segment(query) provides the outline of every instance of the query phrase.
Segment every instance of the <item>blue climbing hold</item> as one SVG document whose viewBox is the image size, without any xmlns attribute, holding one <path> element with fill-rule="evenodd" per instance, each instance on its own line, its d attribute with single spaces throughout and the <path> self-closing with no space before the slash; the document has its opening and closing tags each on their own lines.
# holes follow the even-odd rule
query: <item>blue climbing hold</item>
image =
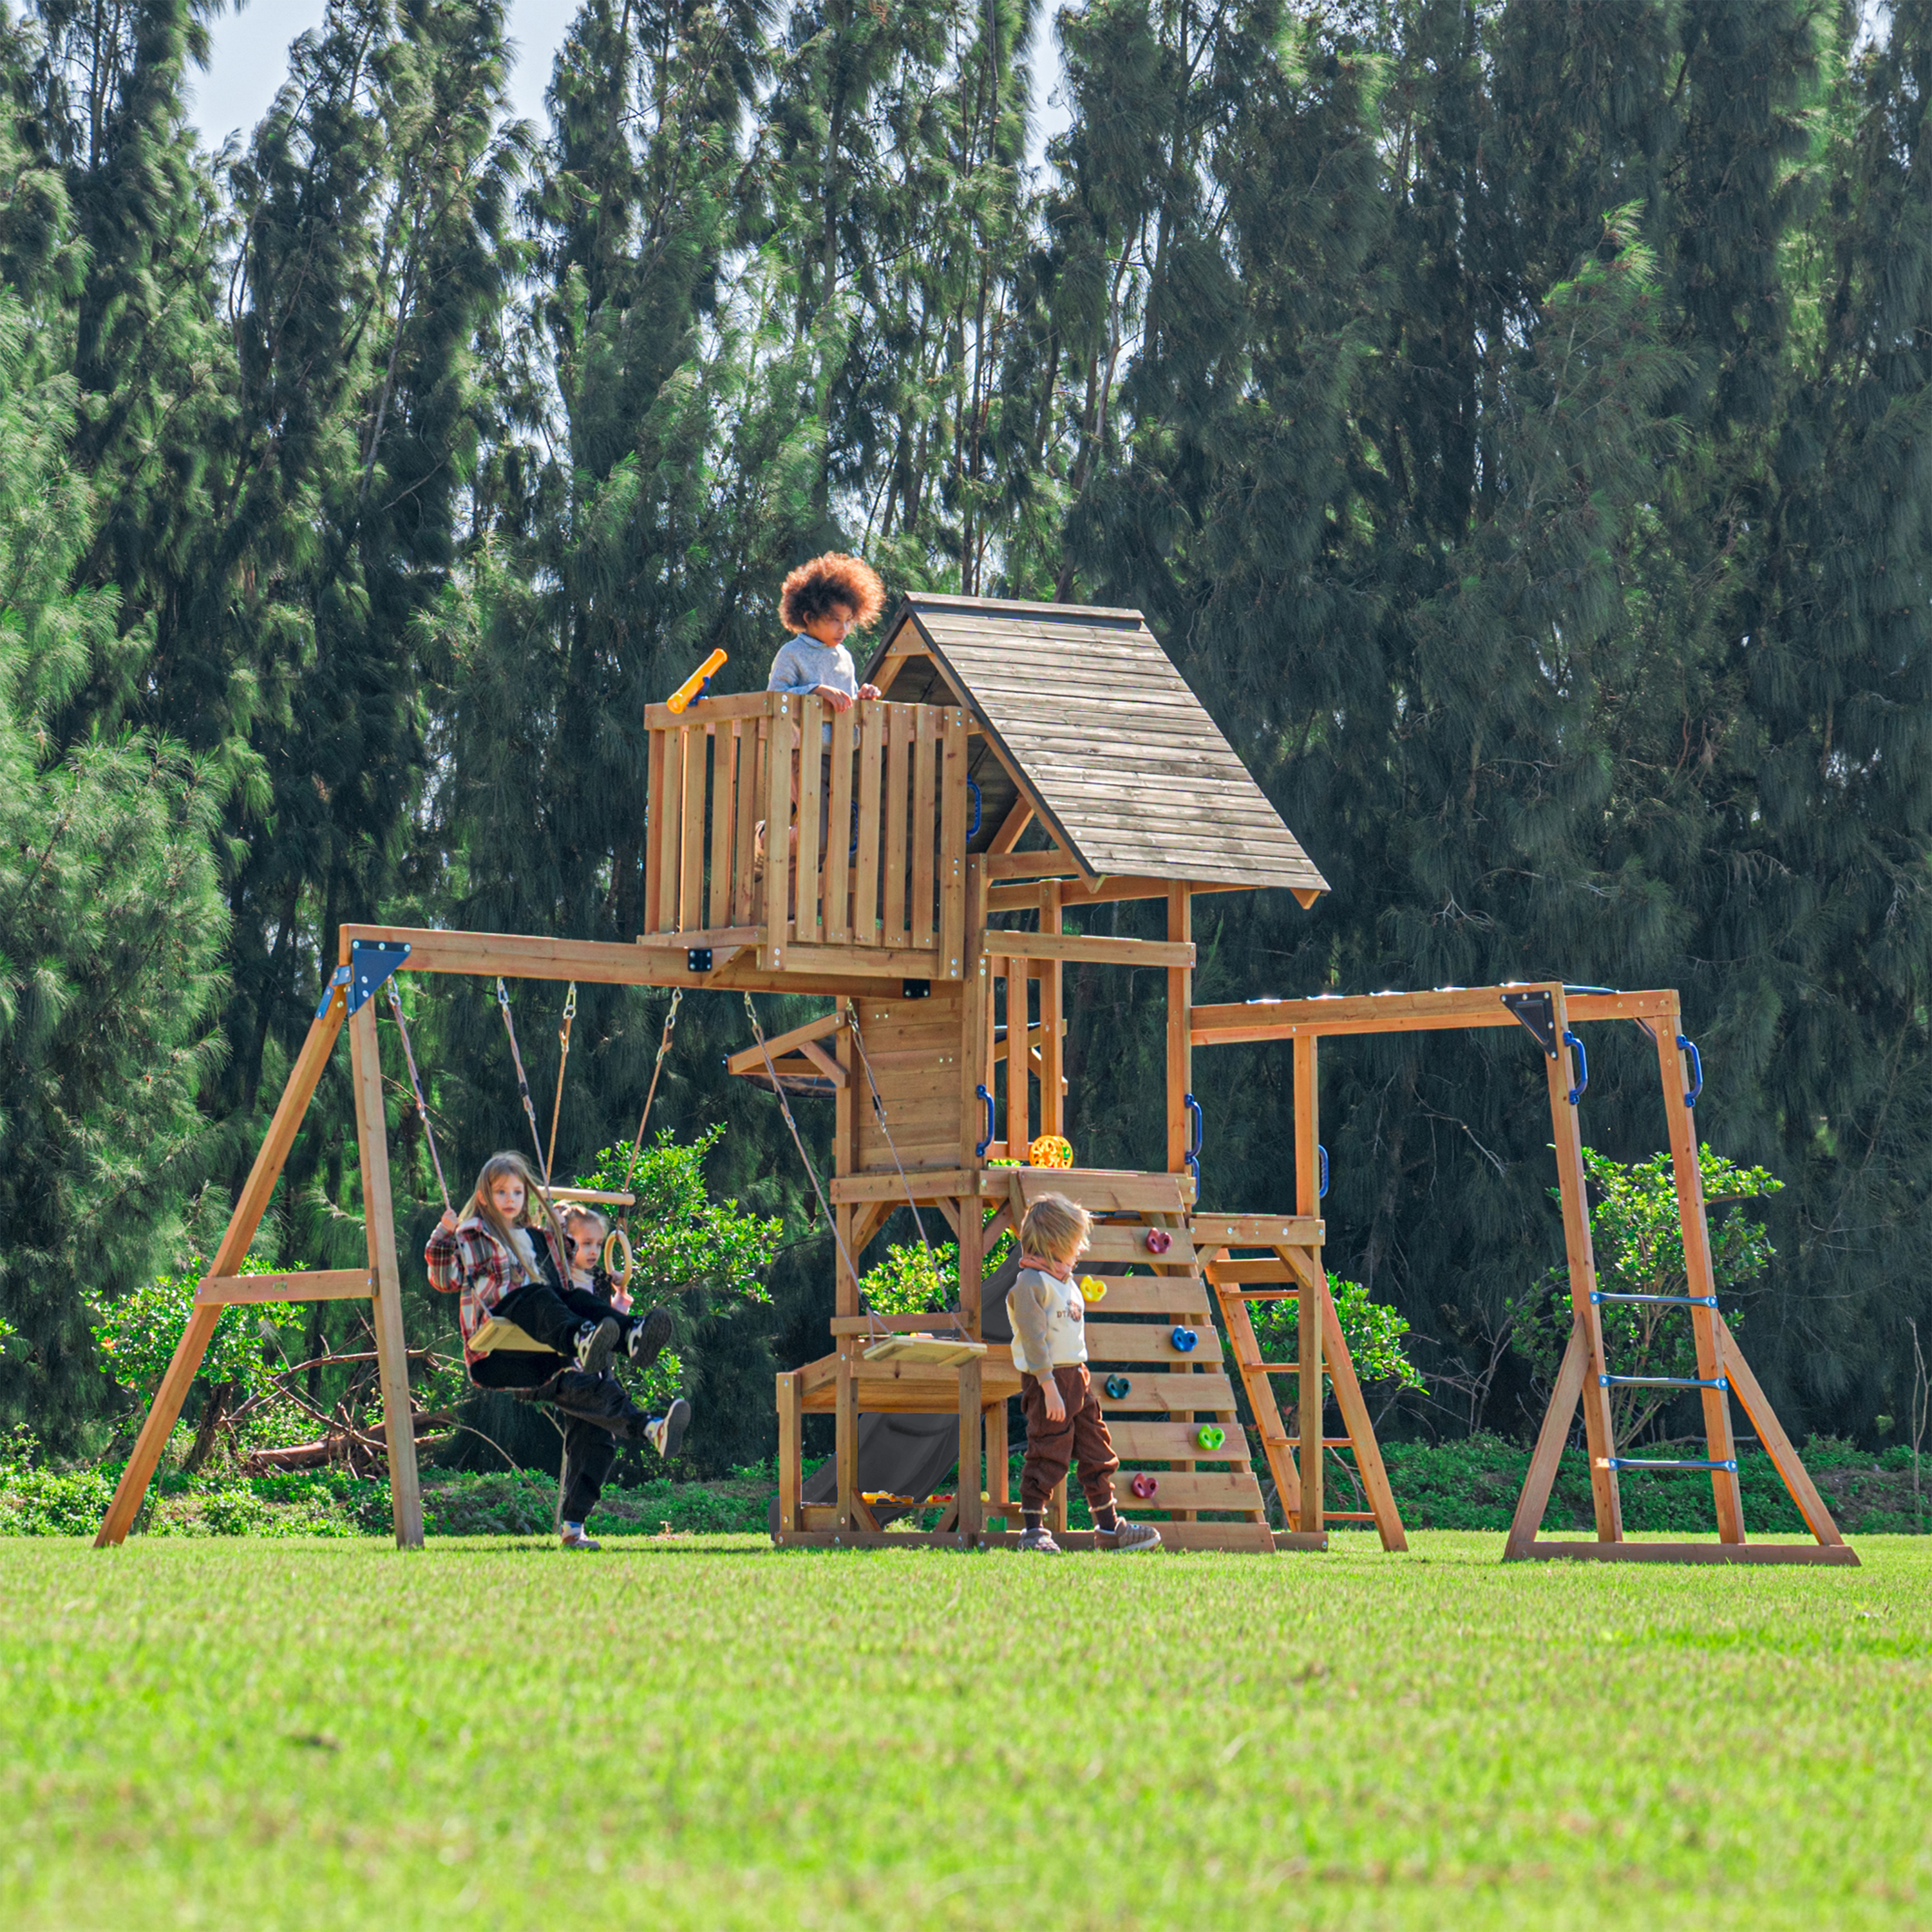
<svg viewBox="0 0 1932 1932">
<path fill-rule="evenodd" d="M 1196 1330 L 1178 1324 L 1171 1332 L 1171 1340 L 1173 1346 L 1178 1352 L 1191 1352 L 1196 1347 L 1198 1338 Z"/>
<path fill-rule="evenodd" d="M 1109 1399 L 1118 1401 L 1126 1397 L 1130 1392 L 1130 1384 L 1129 1378 L 1116 1374 L 1108 1377 L 1104 1384 L 1105 1392 Z"/>
</svg>

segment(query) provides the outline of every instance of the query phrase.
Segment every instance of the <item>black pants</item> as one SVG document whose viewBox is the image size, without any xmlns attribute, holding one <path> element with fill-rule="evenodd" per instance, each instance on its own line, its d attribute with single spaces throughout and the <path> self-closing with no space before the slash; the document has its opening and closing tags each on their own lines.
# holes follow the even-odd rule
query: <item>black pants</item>
<svg viewBox="0 0 1932 1932">
<path fill-rule="evenodd" d="M 556 1352 L 501 1351 L 484 1356 L 470 1370 L 476 1386 L 507 1390 L 524 1400 L 548 1402 L 558 1410 L 562 1422 L 563 1456 L 560 1498 L 560 1520 L 581 1522 L 596 1505 L 621 1443 L 642 1441 L 647 1419 L 614 1377 L 588 1376 L 574 1365 L 574 1342 L 584 1322 L 612 1318 L 620 1323 L 626 1342 L 639 1318 L 620 1313 L 590 1292 L 572 1286 L 560 1291 L 546 1284 L 531 1284 L 515 1290 L 498 1304 L 494 1313 Z"/>
</svg>

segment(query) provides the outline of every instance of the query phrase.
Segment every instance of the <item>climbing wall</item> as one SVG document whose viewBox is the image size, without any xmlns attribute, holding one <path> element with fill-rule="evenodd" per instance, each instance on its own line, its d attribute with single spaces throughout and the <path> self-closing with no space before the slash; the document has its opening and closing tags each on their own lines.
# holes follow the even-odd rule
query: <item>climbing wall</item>
<svg viewBox="0 0 1932 1932">
<path fill-rule="evenodd" d="M 1103 1284 L 1104 1294 L 1087 1307 L 1089 1366 L 1122 1467 L 1115 1482 L 1118 1504 L 1134 1518 L 1155 1522 L 1168 1547 L 1272 1551 L 1275 1546 L 1211 1310 L 1212 1294 L 1201 1272 L 1178 1179 L 1166 1174 L 1071 1170 L 1015 1169 L 1017 1207 L 1040 1192 L 1058 1192 L 1085 1206 L 1096 1217 L 1091 1246 L 1079 1271 Z"/>
</svg>

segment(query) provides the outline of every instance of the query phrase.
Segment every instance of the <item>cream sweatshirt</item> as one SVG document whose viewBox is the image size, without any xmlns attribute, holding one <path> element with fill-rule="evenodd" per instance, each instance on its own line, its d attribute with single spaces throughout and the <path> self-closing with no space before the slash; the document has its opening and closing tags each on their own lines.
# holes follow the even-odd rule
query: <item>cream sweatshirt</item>
<svg viewBox="0 0 1932 1932">
<path fill-rule="evenodd" d="M 1022 1269 L 1007 1298 L 1013 1335 L 1012 1358 L 1016 1368 L 1045 1380 L 1054 1367 L 1084 1364 L 1088 1358 L 1084 1316 L 1085 1303 L 1076 1277 L 1064 1282 L 1045 1270 Z"/>
</svg>

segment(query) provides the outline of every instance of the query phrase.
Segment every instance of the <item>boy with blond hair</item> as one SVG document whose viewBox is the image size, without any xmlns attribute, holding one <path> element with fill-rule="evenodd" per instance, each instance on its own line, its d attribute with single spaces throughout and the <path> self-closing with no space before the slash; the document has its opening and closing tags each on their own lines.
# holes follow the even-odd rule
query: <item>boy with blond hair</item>
<svg viewBox="0 0 1932 1932">
<path fill-rule="evenodd" d="M 1082 1486 L 1096 1522 L 1099 1547 L 1145 1552 L 1160 1546 L 1160 1532 L 1150 1525 L 1130 1522 L 1120 1516 L 1114 1503 L 1112 1478 L 1119 1466 L 1088 1368 L 1084 1297 L 1072 1273 L 1088 1242 L 1092 1222 L 1086 1210 L 1060 1195 L 1046 1193 L 1030 1204 L 1020 1226 L 1019 1273 L 1009 1296 L 1014 1364 L 1022 1371 L 1021 1399 L 1027 1427 L 1027 1445 L 1020 1486 L 1024 1527 L 1020 1548 L 1057 1553 L 1060 1548 L 1045 1526 L 1045 1514 L 1055 1489 L 1076 1462 Z"/>
</svg>

